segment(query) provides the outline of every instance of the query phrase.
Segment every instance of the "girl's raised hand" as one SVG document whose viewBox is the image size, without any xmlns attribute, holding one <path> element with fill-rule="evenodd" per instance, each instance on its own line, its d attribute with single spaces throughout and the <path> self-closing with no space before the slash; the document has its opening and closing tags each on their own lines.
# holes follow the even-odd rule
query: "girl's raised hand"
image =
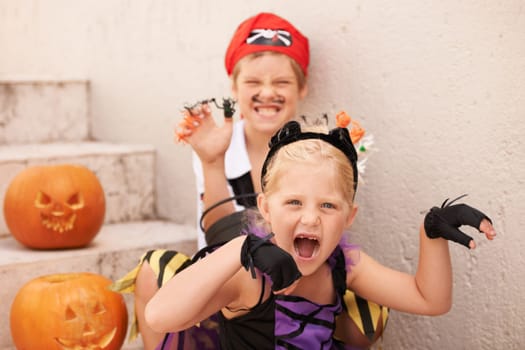
<svg viewBox="0 0 525 350">
<path fill-rule="evenodd" d="M 468 235 L 459 230 L 459 226 L 467 225 L 475 228 L 486 235 L 487 239 L 492 240 L 496 235 L 491 219 L 486 215 L 477 209 L 464 204 L 451 204 L 464 196 L 460 197 L 447 203 L 448 199 L 443 203 L 441 207 L 432 207 L 425 217 L 424 224 L 426 235 L 430 238 L 437 238 L 439 237 L 456 242 L 465 246 L 470 249 L 474 249 L 476 246 L 475 241 Z"/>
<path fill-rule="evenodd" d="M 255 267 L 267 275 L 272 279 L 272 291 L 279 293 L 291 292 L 297 286 L 292 285 L 302 276 L 292 256 L 287 252 L 271 242 L 270 239 L 274 234 L 270 234 L 263 239 L 253 234 L 248 234 L 241 249 L 241 264 L 246 270 L 251 272 L 253 278 L 256 278 Z"/>
</svg>

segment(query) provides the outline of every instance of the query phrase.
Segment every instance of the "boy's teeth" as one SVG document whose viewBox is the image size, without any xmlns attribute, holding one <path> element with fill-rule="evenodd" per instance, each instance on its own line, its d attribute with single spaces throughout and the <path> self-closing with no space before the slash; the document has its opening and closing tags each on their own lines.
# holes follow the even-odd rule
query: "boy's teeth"
<svg viewBox="0 0 525 350">
<path fill-rule="evenodd" d="M 276 113 L 276 109 L 274 108 L 258 108 L 257 110 L 259 114 L 264 115 L 272 115 Z"/>
</svg>

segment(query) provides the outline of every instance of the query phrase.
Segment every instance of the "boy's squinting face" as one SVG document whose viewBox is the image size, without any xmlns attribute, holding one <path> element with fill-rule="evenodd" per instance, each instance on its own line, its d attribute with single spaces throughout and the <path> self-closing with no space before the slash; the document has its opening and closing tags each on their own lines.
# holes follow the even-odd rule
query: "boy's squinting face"
<svg viewBox="0 0 525 350">
<path fill-rule="evenodd" d="M 241 59 L 239 73 L 232 85 L 232 94 L 237 101 L 237 105 L 246 123 L 246 127 L 271 136 L 284 124 L 295 117 L 299 101 L 305 96 L 307 91 L 306 87 L 300 89 L 289 58 L 280 54 L 265 54 L 252 58 Z"/>
<path fill-rule="evenodd" d="M 259 199 L 259 208 L 264 218 L 271 224 L 271 228 L 275 235 L 275 243 L 293 256 L 301 273 L 305 276 L 314 272 L 321 264 L 325 262 L 340 241 L 344 229 L 350 226 L 354 218 L 356 211 L 355 207 L 350 205 L 344 197 L 338 184 L 341 176 L 337 174 L 335 168 L 326 162 L 321 161 L 314 164 L 297 163 L 292 166 L 288 166 L 279 176 L 278 189 L 267 196 L 261 195 Z"/>
</svg>

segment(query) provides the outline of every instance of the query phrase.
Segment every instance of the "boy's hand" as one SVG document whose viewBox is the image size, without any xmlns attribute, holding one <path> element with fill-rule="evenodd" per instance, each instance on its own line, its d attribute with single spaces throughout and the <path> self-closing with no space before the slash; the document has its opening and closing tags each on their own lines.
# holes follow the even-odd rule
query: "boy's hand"
<svg viewBox="0 0 525 350">
<path fill-rule="evenodd" d="M 255 275 L 254 267 L 269 275 L 273 283 L 272 290 L 276 292 L 282 291 L 286 289 L 302 276 L 292 256 L 284 250 L 270 242 L 269 240 L 273 234 L 269 235 L 264 238 L 260 238 L 252 234 L 248 234 L 244 242 L 241 251 L 241 263 L 244 268 L 251 271 L 253 279 Z"/>
<path fill-rule="evenodd" d="M 433 207 L 425 217 L 424 224 L 425 232 L 429 238 L 436 238 L 441 237 L 445 239 L 453 241 L 472 249 L 476 247 L 474 240 L 468 235 L 459 230 L 459 226 L 468 225 L 473 227 L 484 233 L 489 240 L 492 240 L 496 235 L 495 231 L 492 225 L 490 218 L 480 211 L 465 204 L 450 205 L 453 201 L 448 204 L 446 200 L 441 207 Z"/>
<path fill-rule="evenodd" d="M 212 163 L 224 156 L 231 140 L 233 129 L 233 123 L 232 118 L 225 118 L 223 127 L 219 127 L 216 123 L 211 113 L 210 104 L 204 103 L 184 112 L 186 115 L 176 128 L 175 133 L 177 142 L 184 142 L 190 144 L 199 157 L 202 163 Z"/>
</svg>

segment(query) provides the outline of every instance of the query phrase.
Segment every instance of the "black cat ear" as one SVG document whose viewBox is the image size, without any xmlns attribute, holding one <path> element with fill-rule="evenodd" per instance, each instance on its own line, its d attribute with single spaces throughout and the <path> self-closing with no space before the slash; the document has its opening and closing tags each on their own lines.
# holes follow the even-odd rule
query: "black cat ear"
<svg viewBox="0 0 525 350">
<path fill-rule="evenodd" d="M 338 127 L 333 129 L 329 133 L 329 137 L 333 140 L 332 144 L 336 145 L 352 162 L 356 162 L 358 157 L 354 146 L 352 142 L 351 137 L 347 128 Z"/>
<path fill-rule="evenodd" d="M 329 131 L 327 141 L 340 150 L 345 154 L 347 158 L 350 162 L 352 166 L 354 178 L 354 184 L 353 186 L 355 191 L 357 189 L 358 175 L 357 163 L 358 157 L 357 153 L 353 144 L 351 138 L 350 134 L 347 128 L 338 127 Z"/>
<path fill-rule="evenodd" d="M 272 148 L 279 144 L 291 139 L 296 140 L 301 133 L 301 129 L 300 124 L 296 121 L 290 121 L 281 128 L 271 139 L 269 143 L 269 147 Z"/>
<path fill-rule="evenodd" d="M 338 141 L 345 145 L 348 143 L 351 143 L 351 140 L 349 132 L 347 128 L 343 128 L 337 127 L 329 131 L 329 136 L 333 139 Z"/>
</svg>

